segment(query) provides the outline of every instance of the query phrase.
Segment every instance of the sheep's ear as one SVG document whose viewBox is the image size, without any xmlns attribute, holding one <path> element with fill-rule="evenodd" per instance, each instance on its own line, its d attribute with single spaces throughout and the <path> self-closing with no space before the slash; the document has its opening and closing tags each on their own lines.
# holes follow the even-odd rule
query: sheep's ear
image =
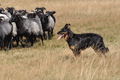
<svg viewBox="0 0 120 80">
<path fill-rule="evenodd" d="M 46 8 L 45 7 L 41 7 L 41 9 L 46 10 Z"/>
<path fill-rule="evenodd" d="M 49 15 L 50 14 L 46 14 L 47 18 Z"/>
<path fill-rule="evenodd" d="M 8 10 L 8 7 L 4 8 L 7 10 Z"/>
<path fill-rule="evenodd" d="M 14 10 L 16 9 L 14 7 L 10 7 Z"/>
</svg>

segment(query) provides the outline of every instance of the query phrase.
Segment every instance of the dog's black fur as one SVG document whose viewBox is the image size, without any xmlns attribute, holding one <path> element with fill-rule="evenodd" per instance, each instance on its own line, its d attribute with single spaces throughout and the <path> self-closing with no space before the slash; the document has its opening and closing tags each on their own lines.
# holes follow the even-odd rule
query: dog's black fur
<svg viewBox="0 0 120 80">
<path fill-rule="evenodd" d="M 69 47 L 73 52 L 75 56 L 76 57 L 80 56 L 81 51 L 89 47 L 92 47 L 96 53 L 98 53 L 99 56 L 104 55 L 106 57 L 105 53 L 109 51 L 110 50 L 106 47 L 105 46 L 104 41 L 103 43 L 103 39 L 100 35 L 93 33 L 89 33 L 77 34 L 73 33 L 70 29 L 70 24 L 65 24 L 65 25 L 60 31 L 59 30 L 57 34 L 61 35 L 59 38 L 59 39 L 63 37 L 64 37 L 64 38 L 67 42 L 69 46 Z"/>
</svg>

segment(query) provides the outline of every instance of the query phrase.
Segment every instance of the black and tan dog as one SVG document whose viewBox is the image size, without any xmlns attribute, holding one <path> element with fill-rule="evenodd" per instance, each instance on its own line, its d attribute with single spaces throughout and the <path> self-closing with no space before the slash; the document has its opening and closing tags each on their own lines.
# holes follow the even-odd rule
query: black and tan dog
<svg viewBox="0 0 120 80">
<path fill-rule="evenodd" d="M 104 55 L 106 57 L 105 53 L 109 51 L 110 50 L 106 47 L 105 46 L 104 41 L 103 43 L 103 38 L 99 35 L 94 33 L 90 33 L 76 34 L 72 32 L 70 28 L 70 24 L 65 24 L 65 26 L 56 34 L 59 34 L 60 35 L 58 39 L 61 39 L 63 36 L 64 38 L 67 42 L 69 46 L 69 47 L 73 52 L 75 56 L 76 57 L 80 56 L 81 51 L 89 47 L 92 47 L 96 53 L 98 53 L 99 56 Z"/>
</svg>

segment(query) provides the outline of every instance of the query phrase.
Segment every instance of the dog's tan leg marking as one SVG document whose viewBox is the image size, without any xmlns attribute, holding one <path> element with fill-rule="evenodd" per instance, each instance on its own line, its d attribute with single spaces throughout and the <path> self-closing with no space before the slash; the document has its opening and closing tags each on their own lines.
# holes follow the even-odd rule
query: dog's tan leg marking
<svg viewBox="0 0 120 80">
<path fill-rule="evenodd" d="M 75 46 L 70 46 L 70 49 L 74 50 L 75 48 Z"/>
</svg>

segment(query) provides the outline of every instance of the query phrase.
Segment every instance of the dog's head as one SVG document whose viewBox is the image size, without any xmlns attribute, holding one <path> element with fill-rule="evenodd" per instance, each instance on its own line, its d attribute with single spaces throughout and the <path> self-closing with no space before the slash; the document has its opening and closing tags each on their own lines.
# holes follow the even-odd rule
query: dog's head
<svg viewBox="0 0 120 80">
<path fill-rule="evenodd" d="M 71 37 L 70 32 L 70 24 L 65 24 L 65 25 L 61 30 L 56 33 L 59 35 L 60 35 L 58 39 L 58 40 L 62 38 L 63 37 L 67 39 L 70 35 Z"/>
</svg>

